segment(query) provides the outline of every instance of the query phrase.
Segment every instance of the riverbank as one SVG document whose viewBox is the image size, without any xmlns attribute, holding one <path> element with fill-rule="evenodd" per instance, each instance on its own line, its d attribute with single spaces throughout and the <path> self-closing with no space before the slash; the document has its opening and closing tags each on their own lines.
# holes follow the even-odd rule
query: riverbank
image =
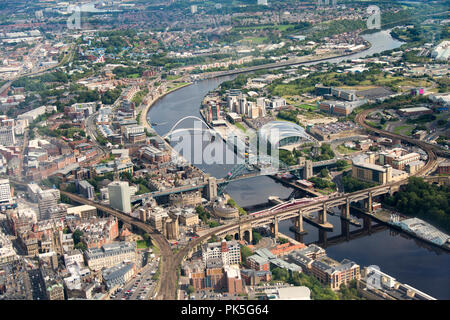
<svg viewBox="0 0 450 320">
<path fill-rule="evenodd" d="M 358 51 L 342 54 L 325 56 L 321 58 L 317 59 L 308 59 L 304 60 L 301 58 L 309 58 L 315 55 L 310 55 L 291 59 L 291 61 L 279 62 L 267 64 L 260 65 L 244 68 L 226 71 L 221 71 L 208 73 L 198 74 L 198 80 L 202 80 L 215 78 L 224 76 L 244 73 L 251 72 L 259 70 L 268 69 L 281 68 L 279 67 L 292 66 L 313 63 L 319 62 L 346 57 L 357 54 L 362 53 L 371 49 L 373 44 L 366 40 L 366 47 Z"/>
<path fill-rule="evenodd" d="M 161 94 L 159 94 L 148 103 L 147 104 L 138 114 L 139 115 L 139 119 L 137 119 L 142 126 L 149 129 L 151 128 L 151 126 L 147 120 L 147 116 L 150 109 L 156 102 L 165 96 L 175 91 L 193 84 L 191 81 L 187 83 L 171 89 Z M 157 90 L 159 90 L 159 86 Z"/>
</svg>

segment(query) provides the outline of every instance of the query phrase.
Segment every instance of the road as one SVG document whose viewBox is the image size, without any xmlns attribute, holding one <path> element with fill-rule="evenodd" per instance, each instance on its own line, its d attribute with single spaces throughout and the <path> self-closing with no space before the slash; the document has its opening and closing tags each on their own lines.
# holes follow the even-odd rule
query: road
<svg viewBox="0 0 450 320">
<path fill-rule="evenodd" d="M 111 297 L 115 300 L 143 300 L 149 298 L 153 296 L 154 289 L 156 288 L 156 281 L 152 280 L 153 274 L 156 270 L 158 266 L 158 262 L 155 257 L 155 259 L 145 266 L 142 269 L 137 276 L 127 283 L 117 295 L 118 296 Z"/>
<path fill-rule="evenodd" d="M 117 217 L 117 218 L 146 232 L 156 244 L 160 250 L 161 254 L 160 277 L 160 285 L 157 297 L 157 299 L 174 300 L 176 295 L 177 283 L 177 268 L 180 263 L 176 263 L 171 247 L 165 236 L 149 225 L 137 219 L 110 207 L 87 199 L 83 197 L 61 190 L 61 194 L 66 196 L 73 201 L 82 204 L 86 204 L 94 206 L 99 210 Z"/>
</svg>

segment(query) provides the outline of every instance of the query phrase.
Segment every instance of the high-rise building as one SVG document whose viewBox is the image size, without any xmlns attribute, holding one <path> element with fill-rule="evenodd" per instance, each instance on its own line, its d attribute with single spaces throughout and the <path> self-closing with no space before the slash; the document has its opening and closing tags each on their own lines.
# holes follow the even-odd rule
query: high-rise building
<svg viewBox="0 0 450 320">
<path fill-rule="evenodd" d="M 247 101 L 245 97 L 242 97 L 238 99 L 238 110 L 237 110 L 239 114 L 244 114 L 246 113 L 247 105 Z"/>
<path fill-rule="evenodd" d="M 10 202 L 12 199 L 10 186 L 9 179 L 1 179 L 0 182 L 0 203 L 3 203 Z"/>
<path fill-rule="evenodd" d="M 53 192 L 53 190 L 49 189 L 51 190 L 46 190 L 39 193 L 38 198 L 38 202 L 39 212 L 38 219 L 39 221 L 44 220 L 50 219 L 51 217 L 50 211 L 52 211 L 48 209 L 53 209 L 57 207 L 57 204 L 60 196 L 59 195 L 59 190 L 54 190 L 58 192 Z"/>
<path fill-rule="evenodd" d="M 108 185 L 108 190 L 110 206 L 116 209 L 126 213 L 131 213 L 131 194 L 128 182 L 122 181 L 114 181 Z"/>
</svg>

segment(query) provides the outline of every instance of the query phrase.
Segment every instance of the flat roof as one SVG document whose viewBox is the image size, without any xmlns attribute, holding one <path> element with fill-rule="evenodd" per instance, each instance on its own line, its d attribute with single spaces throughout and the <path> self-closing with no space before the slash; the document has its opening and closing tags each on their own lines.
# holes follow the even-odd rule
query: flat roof
<svg viewBox="0 0 450 320">
<path fill-rule="evenodd" d="M 426 111 L 430 111 L 431 109 L 424 107 L 413 107 L 409 108 L 405 108 L 399 109 L 400 111 L 405 112 L 411 112 Z"/>
</svg>

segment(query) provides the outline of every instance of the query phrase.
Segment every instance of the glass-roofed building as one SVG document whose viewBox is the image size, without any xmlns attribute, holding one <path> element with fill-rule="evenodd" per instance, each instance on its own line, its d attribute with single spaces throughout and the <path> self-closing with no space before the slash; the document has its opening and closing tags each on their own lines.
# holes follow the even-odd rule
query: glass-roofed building
<svg viewBox="0 0 450 320">
<path fill-rule="evenodd" d="M 286 121 L 273 121 L 266 124 L 260 128 L 258 132 L 259 138 L 262 142 L 266 142 L 269 150 L 272 146 L 279 148 L 288 145 L 299 144 L 305 142 L 309 142 L 313 141 L 310 136 L 306 133 L 304 128 L 296 124 Z"/>
</svg>

